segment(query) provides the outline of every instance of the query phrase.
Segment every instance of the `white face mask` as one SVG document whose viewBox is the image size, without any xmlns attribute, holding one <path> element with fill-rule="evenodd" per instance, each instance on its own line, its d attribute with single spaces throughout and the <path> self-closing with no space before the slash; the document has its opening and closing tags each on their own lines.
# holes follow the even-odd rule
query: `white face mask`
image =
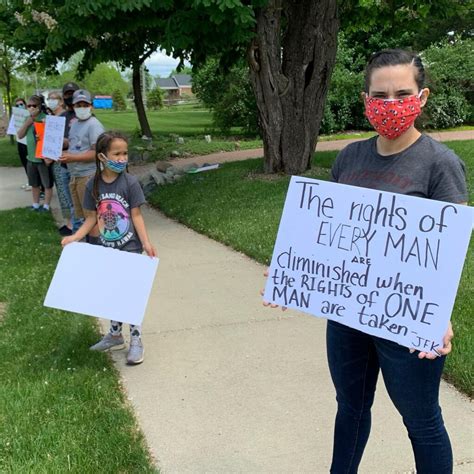
<svg viewBox="0 0 474 474">
<path fill-rule="evenodd" d="M 75 114 L 79 120 L 86 120 L 90 118 L 92 113 L 91 111 L 91 107 L 76 107 L 78 108 L 74 108 Z"/>
<path fill-rule="evenodd" d="M 48 101 L 48 105 L 50 109 L 54 111 L 58 106 L 59 104 L 59 100 L 55 99 L 49 99 Z"/>
</svg>

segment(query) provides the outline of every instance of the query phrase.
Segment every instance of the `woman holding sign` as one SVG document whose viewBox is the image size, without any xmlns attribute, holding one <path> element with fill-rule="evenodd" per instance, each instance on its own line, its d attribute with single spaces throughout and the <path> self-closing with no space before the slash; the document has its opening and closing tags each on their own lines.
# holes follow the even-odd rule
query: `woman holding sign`
<svg viewBox="0 0 474 474">
<path fill-rule="evenodd" d="M 434 354 L 410 350 L 393 342 L 366 334 L 333 321 L 327 321 L 327 347 L 329 367 L 336 390 L 338 407 L 335 425 L 333 457 L 331 473 L 356 473 L 361 460 L 371 427 L 371 411 L 378 375 L 381 370 L 390 398 L 402 416 L 412 444 L 418 473 L 451 473 L 453 468 L 452 450 L 439 407 L 438 392 L 446 354 L 450 353 L 453 334 L 450 325 L 444 339 L 444 347 Z M 378 133 L 377 137 L 351 144 L 339 153 L 332 170 L 332 180 L 340 183 L 455 203 L 466 203 L 467 197 L 464 164 L 450 149 L 418 131 L 413 124 L 427 101 L 430 91 L 424 85 L 425 73 L 420 57 L 410 52 L 395 49 L 382 51 L 373 55 L 366 68 L 364 101 L 366 117 Z"/>
<path fill-rule="evenodd" d="M 43 124 L 46 116 L 46 111 L 43 96 L 33 95 L 28 99 L 27 108 L 30 113 L 30 117 L 28 117 L 22 127 L 18 130 L 17 135 L 19 139 L 27 137 L 27 172 L 29 185 L 32 187 L 32 211 L 49 211 L 52 194 L 53 181 L 52 176 L 47 165 L 43 159 L 37 157 L 37 135 L 35 129 L 35 124 Z M 40 200 L 41 186 L 43 186 L 45 195 L 44 202 L 42 208 L 39 204 Z"/>
</svg>

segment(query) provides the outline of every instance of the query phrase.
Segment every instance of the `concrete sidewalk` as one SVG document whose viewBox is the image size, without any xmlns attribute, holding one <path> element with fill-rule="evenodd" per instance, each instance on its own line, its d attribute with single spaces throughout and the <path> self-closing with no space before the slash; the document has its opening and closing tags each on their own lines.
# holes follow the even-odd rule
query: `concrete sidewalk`
<svg viewBox="0 0 474 474">
<path fill-rule="evenodd" d="M 263 155 L 263 147 L 258 149 L 240 150 L 229 152 L 220 152 L 207 155 L 184 158 L 177 158 L 169 160 L 174 166 L 181 167 L 193 163 L 200 166 L 205 163 L 212 164 L 236 161 L 240 161 L 248 159 L 261 158 Z M 426 133 L 430 136 L 439 141 L 474 140 L 474 130 L 468 130 L 464 131 Z M 329 141 L 321 141 L 317 143 L 316 151 L 322 151 L 341 150 L 349 144 L 358 141 L 364 140 L 367 138 L 353 138 L 348 139 Z"/>
<path fill-rule="evenodd" d="M 125 351 L 114 352 L 113 357 L 120 372 L 122 381 L 157 464 L 163 473 L 291 472 L 328 473 L 331 454 L 333 420 L 336 406 L 325 357 L 325 324 L 323 320 L 289 311 L 284 313 L 262 307 L 258 291 L 264 284 L 263 267 L 250 259 L 180 225 L 146 206 L 143 212 L 149 233 L 158 250 L 161 261 L 144 324 L 145 362 L 137 367 L 125 366 Z M 360 469 L 361 473 L 393 473 L 412 472 L 414 463 L 410 445 L 400 418 L 393 407 L 380 380 L 374 410 L 372 434 Z M 472 403 L 447 384 L 443 383 L 441 393 L 443 411 L 454 449 L 457 473 L 474 472 Z M 23 170 L 0 168 L 0 207 L 20 203 L 26 193 L 18 188 L 23 180 Z"/>
</svg>

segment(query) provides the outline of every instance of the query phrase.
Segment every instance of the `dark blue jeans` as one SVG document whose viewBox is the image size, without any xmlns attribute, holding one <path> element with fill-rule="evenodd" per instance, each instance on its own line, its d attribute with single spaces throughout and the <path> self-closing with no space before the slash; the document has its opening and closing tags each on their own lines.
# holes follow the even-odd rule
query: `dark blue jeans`
<svg viewBox="0 0 474 474">
<path fill-rule="evenodd" d="M 371 408 L 374 398 L 378 374 L 381 369 L 387 391 L 392 401 L 402 417 L 412 444 L 418 474 L 434 473 L 439 474 L 452 473 L 453 465 L 451 445 L 442 417 L 438 399 L 440 381 L 445 357 L 440 357 L 434 360 L 418 359 L 417 353 L 410 354 L 408 349 L 390 341 L 368 335 L 333 321 L 328 321 L 327 332 L 327 351 L 329 367 L 336 392 L 338 407 L 335 424 L 333 453 L 331 474 L 348 474 L 357 472 L 369 436 L 371 425 Z"/>
</svg>

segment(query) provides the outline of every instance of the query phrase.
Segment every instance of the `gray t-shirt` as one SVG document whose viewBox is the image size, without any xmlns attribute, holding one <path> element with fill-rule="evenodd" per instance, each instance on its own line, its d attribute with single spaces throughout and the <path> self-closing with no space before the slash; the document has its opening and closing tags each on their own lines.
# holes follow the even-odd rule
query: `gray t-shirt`
<svg viewBox="0 0 474 474">
<path fill-rule="evenodd" d="M 69 132 L 69 143 L 68 152 L 74 154 L 82 153 L 93 149 L 98 138 L 105 130 L 103 126 L 96 117 L 91 116 L 88 120 L 77 120 L 72 123 Z M 94 161 L 90 162 L 76 162 L 68 163 L 68 169 L 72 177 L 77 177 L 90 176 L 94 174 L 96 169 L 96 165 Z"/>
<path fill-rule="evenodd" d="M 93 196 L 94 177 L 90 179 L 87 184 L 83 204 L 84 209 L 96 211 L 100 234 L 99 238 L 102 245 L 108 247 L 138 253 L 142 253 L 142 245 L 136 233 L 131 216 L 131 210 L 140 206 L 145 203 L 145 198 L 141 187 L 136 177 L 127 173 L 122 172 L 113 183 L 106 183 L 100 177 L 98 183 L 98 197 L 97 202 Z"/>
<path fill-rule="evenodd" d="M 467 202 L 468 199 L 464 164 L 452 150 L 426 135 L 421 135 L 416 142 L 402 152 L 388 156 L 383 156 L 378 153 L 376 147 L 376 137 L 350 144 L 338 154 L 332 169 L 332 180 L 340 183 L 443 201 L 456 203 Z"/>
</svg>

